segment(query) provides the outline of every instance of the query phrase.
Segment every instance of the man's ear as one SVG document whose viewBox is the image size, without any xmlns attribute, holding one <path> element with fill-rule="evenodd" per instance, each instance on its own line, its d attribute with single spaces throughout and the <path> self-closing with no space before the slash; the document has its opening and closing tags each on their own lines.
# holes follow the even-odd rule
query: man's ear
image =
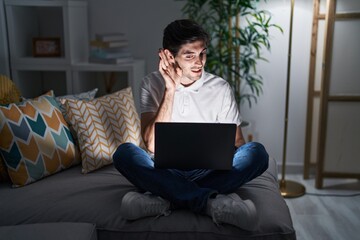
<svg viewBox="0 0 360 240">
<path fill-rule="evenodd" d="M 164 49 L 164 52 L 168 59 L 172 60 L 176 59 L 175 58 L 171 52 L 167 49 Z"/>
</svg>

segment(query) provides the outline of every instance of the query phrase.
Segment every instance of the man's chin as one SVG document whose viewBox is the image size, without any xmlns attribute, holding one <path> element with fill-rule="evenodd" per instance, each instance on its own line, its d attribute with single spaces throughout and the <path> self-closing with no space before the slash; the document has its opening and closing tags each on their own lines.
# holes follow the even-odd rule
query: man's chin
<svg viewBox="0 0 360 240">
<path fill-rule="evenodd" d="M 193 81 L 196 81 L 200 79 L 202 75 L 202 72 L 201 72 L 197 74 L 193 74 L 190 76 L 188 78 Z"/>
</svg>

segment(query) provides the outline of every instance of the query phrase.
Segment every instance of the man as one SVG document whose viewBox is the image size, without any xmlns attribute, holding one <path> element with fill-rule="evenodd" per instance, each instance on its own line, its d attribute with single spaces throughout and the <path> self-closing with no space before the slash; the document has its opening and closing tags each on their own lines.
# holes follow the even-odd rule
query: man
<svg viewBox="0 0 360 240">
<path fill-rule="evenodd" d="M 163 49 L 159 49 L 159 70 L 148 75 L 143 80 L 141 91 L 141 122 L 142 136 L 148 152 L 130 143 L 121 144 L 113 155 L 114 165 L 129 181 L 139 188 L 140 192 L 129 192 L 122 198 L 121 212 L 124 218 L 132 220 L 148 216 L 168 215 L 172 209 L 185 208 L 197 213 L 202 213 L 211 216 L 214 222 L 231 224 L 250 231 L 256 227 L 257 219 L 256 208 L 251 200 L 243 200 L 234 192 L 242 185 L 263 173 L 268 167 L 268 155 L 262 144 L 253 142 L 245 143 L 240 126 L 241 121 L 238 107 L 231 88 L 227 81 L 204 71 L 207 47 L 209 37 L 202 27 L 193 21 L 184 19 L 172 22 L 164 29 L 163 42 Z M 237 127 L 235 143 L 236 147 L 234 154 L 232 171 L 222 171 L 198 169 L 190 171 L 182 171 L 174 169 L 155 169 L 151 155 L 154 151 L 154 127 L 156 122 L 171 122 L 207 122 L 236 123 Z"/>
</svg>

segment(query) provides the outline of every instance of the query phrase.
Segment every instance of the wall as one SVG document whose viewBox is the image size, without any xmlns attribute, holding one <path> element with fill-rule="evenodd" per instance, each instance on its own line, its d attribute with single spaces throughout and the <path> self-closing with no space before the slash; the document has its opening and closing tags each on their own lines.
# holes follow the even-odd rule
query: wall
<svg viewBox="0 0 360 240">
<path fill-rule="evenodd" d="M 154 0 L 150 1 L 144 0 L 104 0 L 100 1 L 96 0 L 89 0 L 89 29 L 91 37 L 96 33 L 102 33 L 119 31 L 125 33 L 129 40 L 131 49 L 135 58 L 145 59 L 147 72 L 153 71 L 157 69 L 158 59 L 158 50 L 162 45 L 162 33 L 167 24 L 174 20 L 182 17 L 181 9 L 184 4 L 184 1 L 166 0 Z"/>
<path fill-rule="evenodd" d="M 259 99 L 258 104 L 254 105 L 250 110 L 245 104 L 242 108 L 242 113 L 252 124 L 251 130 L 254 131 L 255 139 L 264 143 L 272 156 L 281 164 L 283 152 L 283 140 L 285 117 L 285 100 L 289 38 L 290 16 L 290 0 L 267 1 L 267 4 L 261 4 L 273 14 L 273 21 L 283 27 L 284 33 L 277 31 L 272 31 L 271 52 L 264 55 L 270 62 L 260 62 L 258 66 L 259 74 L 263 76 L 264 80 L 264 93 Z M 294 6 L 292 44 L 292 50 L 290 72 L 290 82 L 287 143 L 287 152 L 286 157 L 288 171 L 300 172 L 303 165 L 304 158 L 305 136 L 308 80 L 309 69 L 311 34 L 313 7 L 313 0 L 297 0 Z"/>
<path fill-rule="evenodd" d="M 272 48 L 270 53 L 265 52 L 265 56 L 269 61 L 259 63 L 258 70 L 264 79 L 264 93 L 259 99 L 257 104 L 250 109 L 245 105 L 241 106 L 241 111 L 243 118 L 252 124 L 244 130 L 245 134 L 252 132 L 254 140 L 262 142 L 266 147 L 269 153 L 281 164 L 282 158 L 284 122 L 285 93 L 287 57 L 289 34 L 290 0 L 273 0 L 261 5 L 273 13 L 273 21 L 283 27 L 284 33 L 277 31 L 272 32 L 271 42 Z M 146 72 L 156 70 L 158 61 L 157 51 L 161 45 L 163 28 L 170 22 L 182 17 L 181 9 L 184 4 L 184 1 L 164 0 L 155 0 L 151 1 L 141 0 L 105 0 L 101 1 L 89 0 L 89 15 L 90 33 L 121 31 L 126 33 L 130 41 L 134 57 L 146 59 Z M 294 20 L 292 68 L 291 73 L 289 122 L 288 131 L 287 163 L 289 172 L 294 167 L 299 173 L 303 164 L 307 94 L 307 88 L 311 33 L 312 15 L 312 0 L 298 0 L 295 4 Z"/>
</svg>

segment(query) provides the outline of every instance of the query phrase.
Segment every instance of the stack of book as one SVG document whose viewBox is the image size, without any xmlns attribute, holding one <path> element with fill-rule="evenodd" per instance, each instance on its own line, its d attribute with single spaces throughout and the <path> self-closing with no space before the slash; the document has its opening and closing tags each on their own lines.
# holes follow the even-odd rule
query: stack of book
<svg viewBox="0 0 360 240">
<path fill-rule="evenodd" d="M 103 34 L 95 34 L 95 40 L 90 41 L 90 51 L 89 62 L 96 63 L 113 64 L 128 63 L 133 61 L 133 57 L 129 49 L 128 45 L 128 41 L 123 33 L 107 33 Z"/>
</svg>

